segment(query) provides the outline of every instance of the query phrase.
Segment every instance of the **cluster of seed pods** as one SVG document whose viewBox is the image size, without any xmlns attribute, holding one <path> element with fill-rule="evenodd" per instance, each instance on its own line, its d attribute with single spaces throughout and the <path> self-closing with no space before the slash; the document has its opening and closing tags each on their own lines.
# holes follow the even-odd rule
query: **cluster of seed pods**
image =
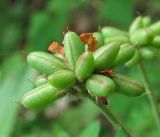
<svg viewBox="0 0 160 137">
<path fill-rule="evenodd" d="M 58 44 L 57 42 L 53 42 L 49 47 L 49 51 L 53 52 L 52 54 L 40 51 L 31 52 L 27 57 L 28 64 L 38 71 L 42 76 L 36 83 L 36 88 L 24 95 L 21 102 L 25 107 L 30 109 L 42 107 L 58 99 L 63 97 L 71 91 L 73 87 L 79 84 L 83 84 L 86 89 L 88 93 L 95 97 L 100 97 L 107 98 L 111 94 L 115 93 L 119 93 L 123 94 L 127 96 L 136 97 L 142 95 L 145 91 L 144 86 L 139 82 L 131 79 L 131 78 L 118 74 L 114 72 L 114 68 L 123 65 L 132 66 L 138 63 L 140 53 L 138 52 L 137 47 L 141 49 L 152 46 L 146 46 L 150 44 L 153 46 L 158 47 L 160 40 L 160 30 L 156 28 L 160 28 L 160 22 L 150 25 L 150 18 L 146 17 L 137 17 L 129 29 L 129 33 L 112 27 L 106 27 L 102 28 L 100 32 L 88 33 L 84 33 L 79 36 L 76 32 L 69 31 L 64 35 L 63 44 Z"/>
<path fill-rule="evenodd" d="M 129 62 L 125 63 L 126 66 L 133 66 L 137 64 L 139 62 L 140 56 L 145 60 L 151 60 L 157 57 L 158 52 L 157 48 L 160 48 L 160 21 L 153 23 L 152 22 L 150 17 L 146 16 L 144 17 L 140 16 L 136 18 L 135 19 L 130 26 L 128 32 L 112 27 L 106 27 L 102 28 L 102 34 L 104 37 L 105 44 L 107 44 L 114 41 L 114 42 L 117 41 L 124 44 L 125 43 L 129 43 L 139 49 L 135 51 L 134 56 Z"/>
</svg>

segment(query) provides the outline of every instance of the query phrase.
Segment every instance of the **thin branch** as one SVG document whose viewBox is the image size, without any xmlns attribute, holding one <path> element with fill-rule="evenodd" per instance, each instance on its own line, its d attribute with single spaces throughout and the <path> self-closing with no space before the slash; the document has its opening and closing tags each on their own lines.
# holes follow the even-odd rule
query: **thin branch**
<svg viewBox="0 0 160 137">
<path fill-rule="evenodd" d="M 146 92 L 150 103 L 153 111 L 153 113 L 155 117 L 157 125 L 159 129 L 160 132 L 160 116 L 158 110 L 158 108 L 156 104 L 156 99 L 154 95 L 153 90 L 152 90 L 150 82 L 147 74 L 143 63 L 141 58 L 139 64 L 139 69 L 143 77 L 145 84 L 146 88 Z"/>
</svg>

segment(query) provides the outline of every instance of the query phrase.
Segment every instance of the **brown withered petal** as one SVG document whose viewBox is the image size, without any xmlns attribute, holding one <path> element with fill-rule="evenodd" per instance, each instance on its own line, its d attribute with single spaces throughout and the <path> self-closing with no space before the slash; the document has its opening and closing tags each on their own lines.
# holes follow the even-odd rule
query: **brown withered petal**
<svg viewBox="0 0 160 137">
<path fill-rule="evenodd" d="M 100 71 L 101 74 L 108 75 L 112 75 L 113 71 L 112 69 L 108 69 Z"/>
<path fill-rule="evenodd" d="M 108 102 L 106 98 L 107 97 L 99 96 L 96 98 L 98 103 L 102 105 L 108 105 Z"/>
<path fill-rule="evenodd" d="M 96 50 L 97 46 L 97 42 L 94 36 L 93 37 L 93 33 L 82 33 L 80 36 L 81 41 L 82 41 L 89 46 L 88 49 L 90 51 L 94 52 Z"/>
<path fill-rule="evenodd" d="M 54 41 L 55 42 L 52 42 L 48 48 L 48 50 L 52 53 L 58 53 L 64 56 L 64 47 L 60 44 L 59 43 Z"/>
</svg>

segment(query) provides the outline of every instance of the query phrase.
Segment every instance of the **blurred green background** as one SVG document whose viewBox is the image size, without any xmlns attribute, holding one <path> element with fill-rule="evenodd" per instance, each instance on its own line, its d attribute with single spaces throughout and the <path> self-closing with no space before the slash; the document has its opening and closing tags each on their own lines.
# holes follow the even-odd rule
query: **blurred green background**
<svg viewBox="0 0 160 137">
<path fill-rule="evenodd" d="M 32 111 L 25 109 L 18 103 L 23 95 L 35 86 L 34 82 L 38 74 L 26 64 L 26 56 L 30 51 L 38 50 L 47 51 L 48 45 L 54 41 L 62 42 L 63 36 L 63 32 L 66 32 L 67 28 L 76 32 L 79 34 L 85 32 L 93 32 L 97 31 L 99 26 L 111 25 L 126 30 L 134 18 L 139 14 L 152 16 L 153 21 L 160 19 L 160 0 L 79 0 L 6 0 L 1 0 L 0 3 L 0 137 L 125 137 L 120 128 L 117 132 L 93 104 L 87 100 L 79 97 L 67 97 L 40 110 Z M 125 124 L 134 135 L 140 137 L 159 137 L 151 110 L 146 95 L 136 98 L 132 98 L 121 95 L 112 95 L 108 100 L 111 109 Z M 158 90 L 160 89 L 160 78 L 159 76 L 160 60 L 158 58 L 151 62 L 145 62 L 148 74 L 158 100 L 159 109 L 160 107 L 160 94 Z M 129 69 L 123 67 L 118 69 L 123 74 L 128 75 L 135 79 L 142 81 L 140 73 L 136 67 Z"/>
</svg>

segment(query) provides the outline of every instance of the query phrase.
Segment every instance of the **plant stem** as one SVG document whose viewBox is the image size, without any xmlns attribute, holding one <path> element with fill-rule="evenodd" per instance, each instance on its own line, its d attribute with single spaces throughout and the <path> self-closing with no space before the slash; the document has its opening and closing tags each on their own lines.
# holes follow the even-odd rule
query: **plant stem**
<svg viewBox="0 0 160 137">
<path fill-rule="evenodd" d="M 118 129 L 119 128 L 121 128 L 127 136 L 128 137 L 132 137 L 132 136 L 126 128 L 119 120 L 108 107 L 101 104 L 98 104 L 95 100 L 94 98 L 89 95 L 87 97 L 102 111 L 105 116 L 114 127 Z"/>
<path fill-rule="evenodd" d="M 79 86 L 75 87 L 75 91 L 76 90 L 81 93 L 82 93 L 83 96 L 88 98 L 89 99 L 102 111 L 104 115 L 114 127 L 118 129 L 119 128 L 121 128 L 123 130 L 127 137 L 133 137 L 124 125 L 119 120 L 113 113 L 109 108 L 104 105 L 97 103 L 97 102 L 94 97 L 91 96 L 88 92 L 84 86 L 85 85 L 80 85 L 80 88 Z"/>
<path fill-rule="evenodd" d="M 157 105 L 156 106 L 156 101 L 152 88 L 151 90 L 151 85 L 145 69 L 144 65 L 142 61 L 142 59 L 140 59 L 139 65 L 139 69 L 143 77 L 145 84 L 146 88 L 146 92 L 152 108 L 156 121 L 157 125 L 159 129 L 160 132 L 160 118 Z"/>
</svg>

